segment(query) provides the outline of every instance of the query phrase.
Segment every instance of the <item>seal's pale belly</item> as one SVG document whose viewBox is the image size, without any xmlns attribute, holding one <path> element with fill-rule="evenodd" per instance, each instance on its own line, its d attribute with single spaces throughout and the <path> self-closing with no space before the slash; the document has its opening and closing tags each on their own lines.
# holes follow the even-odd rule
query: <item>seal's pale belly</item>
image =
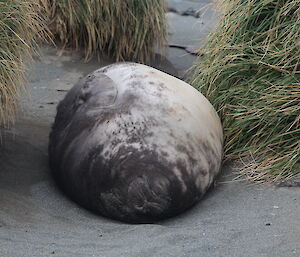
<svg viewBox="0 0 300 257">
<path fill-rule="evenodd" d="M 68 93 L 57 109 L 57 114 L 50 137 L 49 149 L 50 165 L 57 181 L 63 190 L 74 200 L 84 206 L 105 216 L 129 222 L 150 222 L 175 215 L 190 207 L 202 197 L 220 170 L 223 138 L 221 123 L 213 107 L 203 95 L 186 83 L 151 67 L 134 63 L 121 63 L 105 67 L 94 72 L 79 81 Z"/>
</svg>

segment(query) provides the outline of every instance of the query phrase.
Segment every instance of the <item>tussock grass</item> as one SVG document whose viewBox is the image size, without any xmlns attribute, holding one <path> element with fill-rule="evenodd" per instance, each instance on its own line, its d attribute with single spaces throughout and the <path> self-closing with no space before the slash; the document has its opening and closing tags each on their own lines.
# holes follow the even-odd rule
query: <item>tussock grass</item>
<svg viewBox="0 0 300 257">
<path fill-rule="evenodd" d="M 166 26 L 164 10 L 164 0 L 49 0 L 49 15 L 52 21 L 50 27 L 56 36 L 56 39 L 65 46 L 76 48 L 84 48 L 86 57 L 86 61 L 96 53 L 105 51 L 118 60 L 134 60 L 144 62 L 148 60 L 153 54 L 151 48 L 155 42 L 160 46 L 164 45 L 166 34 Z"/>
<path fill-rule="evenodd" d="M 203 50 L 205 55 L 198 60 L 194 66 L 195 74 L 192 80 L 192 84 L 208 97 L 220 114 L 224 126 L 225 142 L 225 156 L 229 159 L 240 159 L 243 163 L 242 173 L 247 179 L 257 182 L 275 182 L 295 176 L 300 174 L 300 7 L 299 0 L 287 0 L 283 1 L 273 0 L 221 0 L 220 4 L 223 14 L 221 21 L 216 30 L 210 35 L 209 40 Z"/>
<path fill-rule="evenodd" d="M 18 104 L 18 99 L 21 92 L 25 90 L 26 77 L 25 74 L 26 66 L 32 57 L 32 54 L 36 49 L 37 40 L 44 38 L 47 35 L 44 21 L 40 18 L 39 13 L 46 5 L 42 1 L 28 0 L 7 0 L 3 1 L 0 1 L 0 125 L 6 127 L 10 125 L 14 120 L 16 115 Z"/>
</svg>

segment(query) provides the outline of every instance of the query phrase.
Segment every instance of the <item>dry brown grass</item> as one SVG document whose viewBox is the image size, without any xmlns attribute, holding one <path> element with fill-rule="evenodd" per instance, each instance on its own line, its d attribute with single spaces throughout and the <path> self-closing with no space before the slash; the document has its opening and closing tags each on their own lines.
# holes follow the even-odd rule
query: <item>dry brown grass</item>
<svg viewBox="0 0 300 257">
<path fill-rule="evenodd" d="M 0 1 L 0 125 L 7 127 L 14 121 L 17 111 L 19 97 L 21 92 L 24 92 L 26 81 L 26 66 L 32 57 L 32 53 L 37 50 L 37 41 L 40 39 L 45 39 L 47 30 L 45 26 L 44 20 L 40 17 L 39 12 L 46 6 L 44 1 L 26 0 L 7 0 L 5 1 Z"/>
<path fill-rule="evenodd" d="M 66 46 L 76 48 L 84 48 L 87 61 L 93 55 L 104 51 L 112 56 L 117 60 L 133 60 L 145 62 L 153 55 L 152 48 L 155 43 L 161 46 L 165 43 L 166 29 L 164 2 L 163 0 L 67 0 L 49 0 L 49 15 L 52 21 L 50 27 L 56 36 L 56 40 Z"/>
</svg>

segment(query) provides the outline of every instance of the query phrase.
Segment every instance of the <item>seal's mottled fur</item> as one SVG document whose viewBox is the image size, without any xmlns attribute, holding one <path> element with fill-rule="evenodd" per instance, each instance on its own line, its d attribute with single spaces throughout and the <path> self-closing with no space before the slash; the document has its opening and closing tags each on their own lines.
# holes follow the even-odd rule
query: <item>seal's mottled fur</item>
<svg viewBox="0 0 300 257">
<path fill-rule="evenodd" d="M 148 66 L 132 63 L 123 63 L 105 67 L 94 72 L 84 78 L 70 90 L 57 109 L 57 114 L 50 137 L 49 151 L 50 165 L 56 179 L 63 190 L 73 199 L 82 205 L 105 216 L 129 222 L 150 222 L 175 215 L 190 207 L 202 197 L 220 170 L 223 136 L 219 118 L 210 103 L 196 90 L 182 81 Z"/>
</svg>

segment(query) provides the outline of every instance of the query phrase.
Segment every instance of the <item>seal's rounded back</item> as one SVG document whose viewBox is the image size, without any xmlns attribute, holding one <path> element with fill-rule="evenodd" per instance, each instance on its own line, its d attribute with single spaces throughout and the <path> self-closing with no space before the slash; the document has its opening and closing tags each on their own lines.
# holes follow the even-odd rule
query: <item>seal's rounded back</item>
<svg viewBox="0 0 300 257">
<path fill-rule="evenodd" d="M 55 121 L 50 136 L 49 151 L 50 165 L 56 180 L 64 191 L 74 200 L 85 207 L 105 216 L 128 222 L 150 222 L 179 214 L 197 202 L 207 190 L 220 170 L 222 155 L 223 134 L 219 117 L 210 103 L 202 94 L 183 81 L 148 66 L 134 63 L 119 63 L 99 69 L 80 80 L 67 94 L 58 106 Z"/>
</svg>

